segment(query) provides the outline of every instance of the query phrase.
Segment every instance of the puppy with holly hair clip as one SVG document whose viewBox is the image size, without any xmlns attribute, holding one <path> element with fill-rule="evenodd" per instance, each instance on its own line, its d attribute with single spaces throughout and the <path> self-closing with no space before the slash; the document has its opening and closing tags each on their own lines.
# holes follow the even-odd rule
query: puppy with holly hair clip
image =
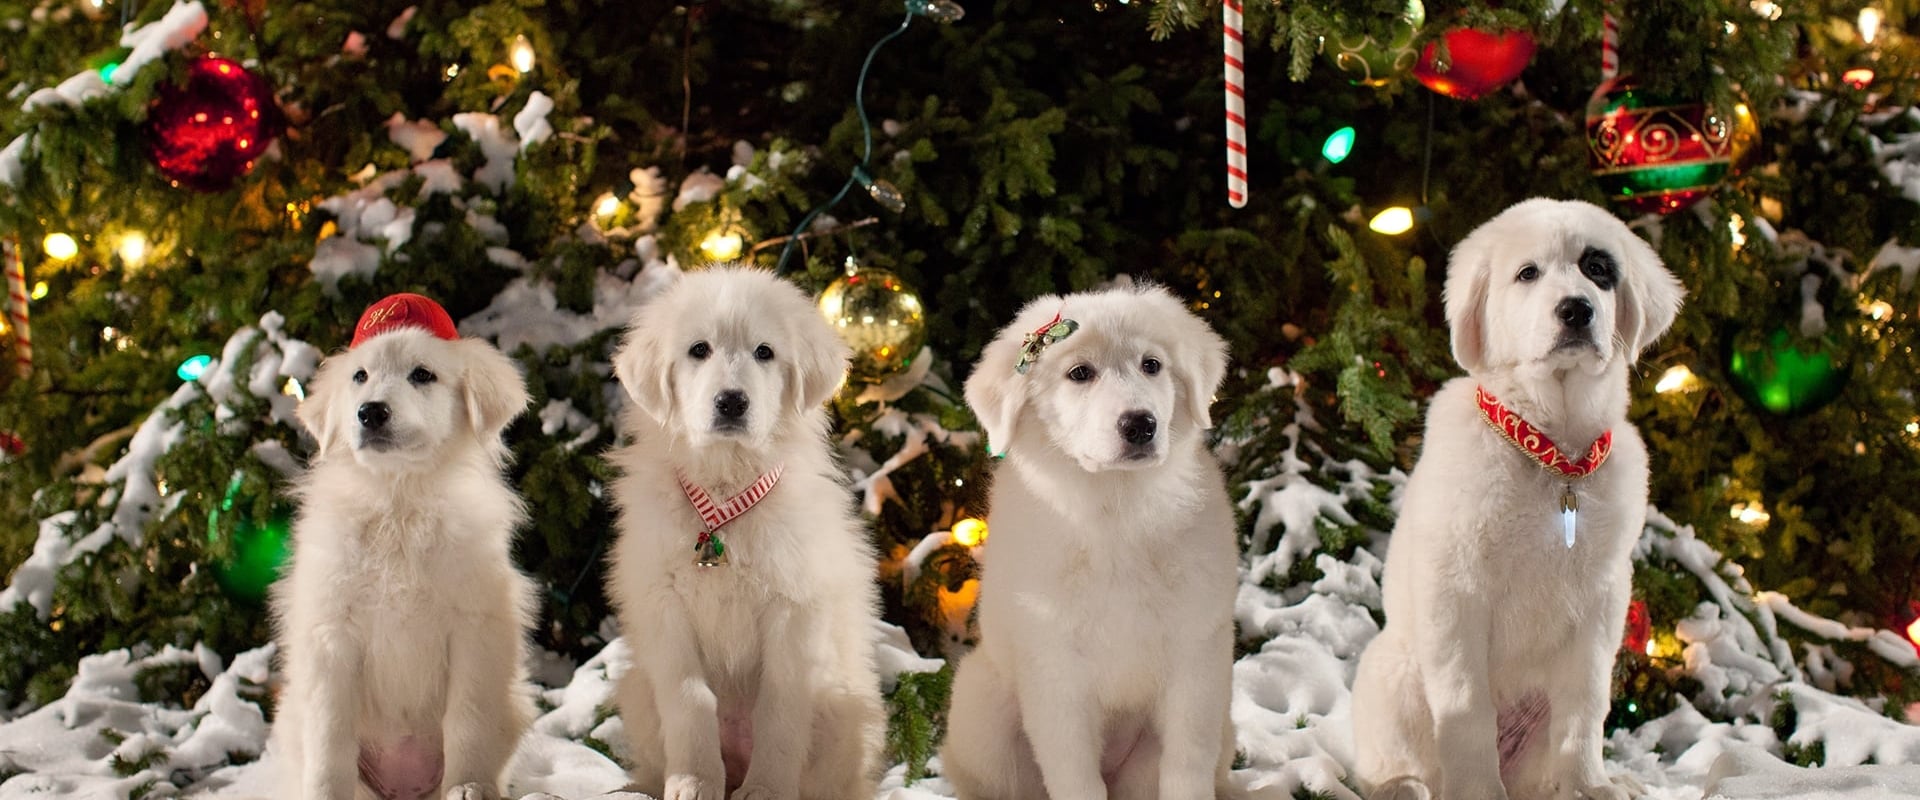
<svg viewBox="0 0 1920 800">
<path fill-rule="evenodd" d="M 1237 558 L 1232 509 L 1221 472 L 1206 444 L 1211 399 L 1226 370 L 1226 343 L 1177 298 L 1159 287 L 1126 286 L 1103 291 L 1037 298 L 986 347 L 964 390 L 1000 461 L 992 486 L 979 606 L 980 644 L 958 662 L 942 764 L 961 800 L 1187 799 L 1233 795 L 1227 774 L 1236 749 L 1229 712 Z"/>
</svg>

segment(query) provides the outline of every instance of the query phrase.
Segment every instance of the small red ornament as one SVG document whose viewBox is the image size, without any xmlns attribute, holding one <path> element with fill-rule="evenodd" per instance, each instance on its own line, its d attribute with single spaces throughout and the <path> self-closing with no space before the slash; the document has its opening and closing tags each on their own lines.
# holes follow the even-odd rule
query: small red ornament
<svg viewBox="0 0 1920 800">
<path fill-rule="evenodd" d="M 376 302 L 365 310 L 356 325 L 350 349 L 375 336 L 402 327 L 419 327 L 444 340 L 455 340 L 459 338 L 456 327 L 449 314 L 436 302 L 421 295 L 410 293 L 396 293 Z"/>
<path fill-rule="evenodd" d="M 1628 607 L 1625 633 L 1623 639 L 1623 648 L 1632 652 L 1642 654 L 1646 653 L 1651 634 L 1651 623 L 1649 611 L 1645 602 L 1637 599 L 1631 601 Z"/>
<path fill-rule="evenodd" d="M 255 161 L 281 131 L 282 121 L 271 86 L 263 78 L 229 59 L 206 55 L 188 65 L 186 83 L 161 85 L 149 105 L 146 126 L 150 156 L 161 174 L 178 185 L 205 192 L 224 191 L 253 168 Z"/>
<path fill-rule="evenodd" d="M 0 453 L 10 457 L 22 455 L 26 450 L 26 443 L 21 437 L 9 431 L 0 431 Z"/>
<path fill-rule="evenodd" d="M 1477 99 L 1517 78 L 1529 63 L 1536 50 L 1536 44 L 1529 32 L 1522 30 L 1493 33 L 1467 28 L 1458 28 L 1443 34 L 1447 52 L 1445 60 L 1437 60 L 1438 42 L 1428 42 L 1413 70 L 1416 79 L 1434 92 L 1456 99 L 1469 100 Z"/>
</svg>

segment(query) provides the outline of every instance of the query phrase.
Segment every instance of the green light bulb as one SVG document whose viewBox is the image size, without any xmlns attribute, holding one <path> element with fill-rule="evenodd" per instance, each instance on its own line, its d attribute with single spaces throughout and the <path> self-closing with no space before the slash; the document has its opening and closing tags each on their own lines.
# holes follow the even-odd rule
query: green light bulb
<svg viewBox="0 0 1920 800">
<path fill-rule="evenodd" d="M 210 355 L 198 354 L 187 359 L 178 366 L 176 373 L 179 378 L 184 381 L 196 381 L 212 363 L 213 359 Z"/>
<path fill-rule="evenodd" d="M 1329 163 L 1338 164 L 1348 158 L 1353 149 L 1357 133 L 1353 127 L 1347 126 L 1334 131 L 1325 141 L 1322 148 L 1322 155 Z"/>
</svg>

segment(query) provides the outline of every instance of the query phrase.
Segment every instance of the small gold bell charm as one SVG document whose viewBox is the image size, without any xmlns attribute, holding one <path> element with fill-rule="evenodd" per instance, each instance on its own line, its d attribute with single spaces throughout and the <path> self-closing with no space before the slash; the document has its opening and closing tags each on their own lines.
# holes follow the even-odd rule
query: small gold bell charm
<svg viewBox="0 0 1920 800">
<path fill-rule="evenodd" d="M 717 534 L 707 531 L 703 531 L 697 536 L 695 549 L 696 555 L 694 562 L 698 567 L 714 567 L 723 566 L 729 563 L 726 547 Z"/>
</svg>

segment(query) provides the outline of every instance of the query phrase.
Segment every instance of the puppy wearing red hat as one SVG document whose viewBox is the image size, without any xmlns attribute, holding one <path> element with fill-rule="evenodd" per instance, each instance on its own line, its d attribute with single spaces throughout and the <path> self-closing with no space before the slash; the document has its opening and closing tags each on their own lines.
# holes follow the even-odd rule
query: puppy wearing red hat
<svg viewBox="0 0 1920 800">
<path fill-rule="evenodd" d="M 448 312 L 425 296 L 396 293 L 367 308 L 357 324 L 349 348 L 323 361 L 297 414 L 318 445 L 299 485 L 292 557 L 271 595 L 280 657 L 285 678 L 270 748 L 280 771 L 280 797 L 307 800 L 491 799 L 501 797 L 503 769 L 534 712 L 522 666 L 538 600 L 531 583 L 511 562 L 512 537 L 526 515 L 521 501 L 503 474 L 507 456 L 501 433 L 530 400 L 515 364 L 484 340 L 460 339 Z"/>
</svg>

